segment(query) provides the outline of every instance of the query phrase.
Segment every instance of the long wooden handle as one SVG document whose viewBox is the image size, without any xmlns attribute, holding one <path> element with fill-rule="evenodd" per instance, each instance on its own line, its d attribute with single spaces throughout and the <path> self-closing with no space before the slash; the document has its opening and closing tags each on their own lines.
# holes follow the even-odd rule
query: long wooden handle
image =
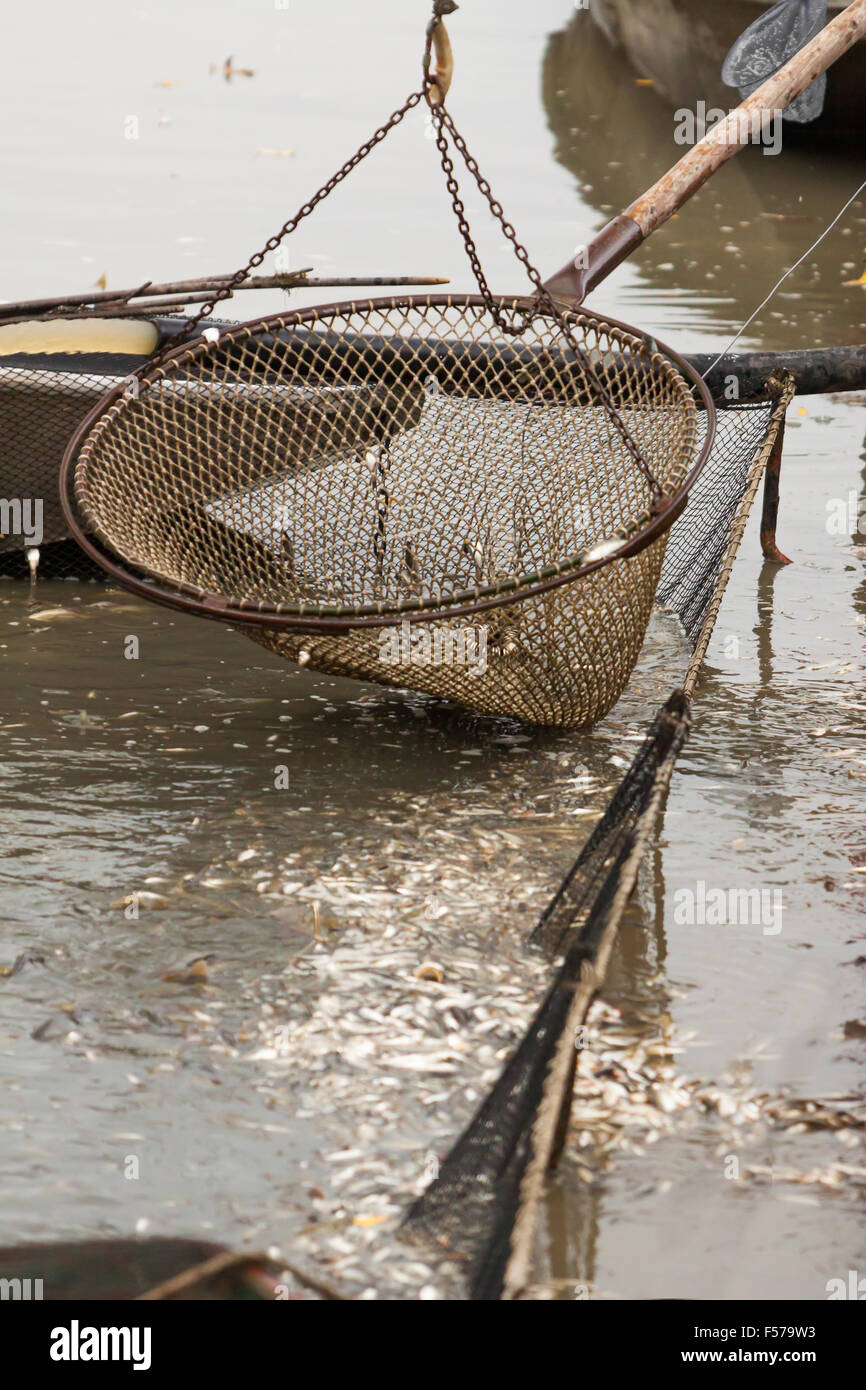
<svg viewBox="0 0 866 1390">
<path fill-rule="evenodd" d="M 711 131 L 624 212 L 607 224 L 582 253 L 546 282 L 546 288 L 557 295 L 580 301 L 648 236 L 662 225 L 705 183 L 718 168 L 774 121 L 787 106 L 861 38 L 866 37 L 866 0 L 856 0 L 745 101 L 714 126 Z"/>
</svg>

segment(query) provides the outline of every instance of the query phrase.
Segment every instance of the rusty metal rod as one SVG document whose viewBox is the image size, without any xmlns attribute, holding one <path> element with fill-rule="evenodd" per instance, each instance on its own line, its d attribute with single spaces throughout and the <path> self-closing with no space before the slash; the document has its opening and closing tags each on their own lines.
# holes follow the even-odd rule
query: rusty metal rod
<svg viewBox="0 0 866 1390">
<path fill-rule="evenodd" d="M 0 321 L 37 316 L 54 311 L 99 305 L 115 305 L 162 296 L 184 296 L 175 302 L 206 302 L 210 294 L 206 293 L 194 297 L 198 291 L 212 291 L 231 280 L 231 275 L 217 275 L 189 280 L 156 284 L 148 281 L 129 289 L 80 293 L 56 297 L 0 304 Z M 240 290 L 277 288 L 288 289 L 309 287 L 384 286 L 423 286 L 449 283 L 446 278 L 429 276 L 310 277 L 309 267 L 299 271 L 269 276 L 251 277 L 235 288 Z"/>
<path fill-rule="evenodd" d="M 780 492 L 780 476 L 785 434 L 785 420 L 782 419 L 774 445 L 765 469 L 763 503 L 760 533 L 763 557 L 768 561 L 780 565 L 787 565 L 793 563 L 778 547 L 776 538 Z"/>
<path fill-rule="evenodd" d="M 232 277 L 226 273 L 175 282 L 156 283 L 146 281 L 129 289 L 80 292 L 68 295 L 6 303 L 0 306 L 0 316 L 5 317 L 12 314 L 35 314 L 55 309 L 130 301 L 146 297 L 204 290 L 226 283 Z M 286 287 L 293 287 L 298 281 L 298 276 L 307 276 L 310 267 L 287 275 L 271 277 L 275 283 L 285 283 Z"/>
</svg>

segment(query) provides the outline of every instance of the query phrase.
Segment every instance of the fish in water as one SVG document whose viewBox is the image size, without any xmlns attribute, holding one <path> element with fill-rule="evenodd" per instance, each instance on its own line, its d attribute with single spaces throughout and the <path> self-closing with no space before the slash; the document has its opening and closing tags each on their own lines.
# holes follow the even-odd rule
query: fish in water
<svg viewBox="0 0 866 1390">
<path fill-rule="evenodd" d="M 401 581 L 411 593 L 417 595 L 421 593 L 421 577 L 417 559 L 417 553 L 414 542 L 410 540 L 405 543 L 403 563 L 400 574 Z"/>
</svg>

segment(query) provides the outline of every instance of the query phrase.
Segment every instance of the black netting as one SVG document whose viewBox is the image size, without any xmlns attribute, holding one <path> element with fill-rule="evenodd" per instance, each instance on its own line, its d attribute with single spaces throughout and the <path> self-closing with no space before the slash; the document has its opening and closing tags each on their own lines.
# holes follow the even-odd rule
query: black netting
<svg viewBox="0 0 866 1390">
<path fill-rule="evenodd" d="M 716 439 L 709 459 L 693 490 L 686 511 L 672 528 L 656 598 L 657 605 L 677 613 L 690 641 L 694 644 L 707 612 L 729 537 L 730 528 L 745 491 L 753 458 L 766 437 L 774 408 L 774 401 L 741 405 L 718 410 Z"/>
<path fill-rule="evenodd" d="M 424 1240 L 464 1271 L 464 1290 L 473 1300 L 518 1296 L 527 1273 L 528 1247 L 545 1172 L 565 1138 L 577 1056 L 574 1034 L 603 979 L 616 930 L 678 755 L 688 734 L 690 699 L 676 690 L 653 722 L 638 753 L 601 818 L 531 934 L 530 946 L 561 957 L 551 984 L 524 1037 L 481 1107 L 442 1163 L 437 1178 L 409 1210 L 403 1227 L 409 1239 Z M 790 377 L 779 401 L 721 411 L 716 445 L 688 509 L 672 529 L 658 599 L 680 617 L 695 652 L 689 667 L 687 686 L 693 681 L 724 587 L 763 467 L 782 426 L 793 388 Z"/>
<path fill-rule="evenodd" d="M 648 731 L 644 742 L 575 862 L 541 916 L 529 939 L 531 946 L 553 957 L 562 949 L 565 937 L 591 919 L 599 884 L 633 833 L 637 822 L 645 810 L 662 763 L 681 746 L 687 715 L 684 698 L 678 691 L 658 713 Z"/>
<path fill-rule="evenodd" d="M 36 571 L 36 579 L 55 580 L 70 580 L 82 582 L 106 582 L 106 572 L 85 554 L 74 540 L 68 539 L 41 546 Z M 31 575 L 31 567 L 25 550 L 18 548 L 0 552 L 0 579 L 16 580 L 29 579 Z"/>
<path fill-rule="evenodd" d="M 443 1162 L 438 1177 L 408 1212 L 404 1229 L 413 1238 L 428 1238 L 443 1253 L 461 1260 L 469 1292 L 475 1299 L 495 1299 L 500 1296 L 511 1251 L 512 1230 L 521 1204 L 521 1188 L 536 1147 L 535 1119 L 541 1107 L 554 1059 L 561 1049 L 576 991 L 586 969 L 592 969 L 627 862 L 634 850 L 638 822 L 649 806 L 663 767 L 675 759 L 688 732 L 688 706 L 685 696 L 677 690 L 657 715 L 639 752 L 604 815 L 542 917 L 531 939 L 536 946 L 557 950 L 568 936 L 571 942 L 523 1040 L 471 1122 Z"/>
</svg>

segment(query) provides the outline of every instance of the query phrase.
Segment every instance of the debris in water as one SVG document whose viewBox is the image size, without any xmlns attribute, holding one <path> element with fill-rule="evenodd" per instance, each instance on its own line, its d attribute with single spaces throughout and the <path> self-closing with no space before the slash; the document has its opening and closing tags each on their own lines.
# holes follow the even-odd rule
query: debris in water
<svg viewBox="0 0 866 1390">
<path fill-rule="evenodd" d="M 444 975 L 442 968 L 433 962 L 426 962 L 420 966 L 416 973 L 416 978 L 423 980 L 429 980 L 438 983 L 443 983 Z"/>
<path fill-rule="evenodd" d="M 31 1032 L 31 1037 L 37 1041 L 75 1040 L 78 1036 L 74 1029 L 74 1025 L 80 1022 L 74 1011 L 70 1009 L 53 1015 Z"/>
<path fill-rule="evenodd" d="M 138 890 L 112 903 L 112 908 L 143 907 L 153 909 L 164 909 L 170 905 L 170 900 L 161 894 L 145 890 Z"/>
<path fill-rule="evenodd" d="M 20 952 L 10 966 L 0 966 L 0 978 L 8 979 L 13 977 L 30 964 L 44 964 L 44 957 L 32 951 Z"/>
<path fill-rule="evenodd" d="M 163 981 L 182 984 L 205 984 L 209 978 L 209 964 L 215 960 L 215 953 L 208 953 L 190 957 L 165 973 L 162 977 Z"/>
<path fill-rule="evenodd" d="M 54 607 L 27 614 L 31 621 L 42 622 L 48 622 L 65 619 L 77 618 L 79 614 L 69 609 Z"/>
</svg>

